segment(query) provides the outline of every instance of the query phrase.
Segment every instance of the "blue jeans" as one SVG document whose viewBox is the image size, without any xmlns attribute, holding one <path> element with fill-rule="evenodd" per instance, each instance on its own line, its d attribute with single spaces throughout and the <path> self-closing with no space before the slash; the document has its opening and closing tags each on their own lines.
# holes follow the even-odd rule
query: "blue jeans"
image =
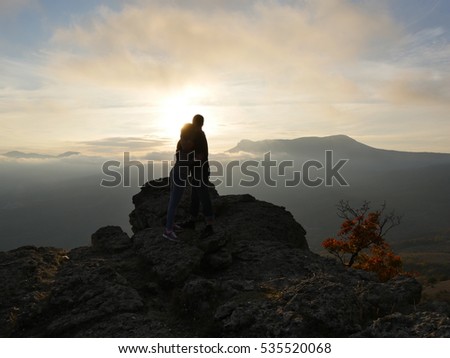
<svg viewBox="0 0 450 358">
<path fill-rule="evenodd" d="M 177 208 L 182 198 L 185 188 L 187 184 L 187 175 L 188 169 L 181 166 L 175 165 L 170 174 L 170 195 L 167 213 L 166 230 L 173 230 L 174 222 Z"/>
<path fill-rule="evenodd" d="M 205 166 L 201 167 L 194 166 L 191 170 L 192 177 L 191 181 L 192 187 L 191 203 L 190 208 L 190 213 L 193 218 L 197 217 L 199 213 L 200 208 L 200 204 L 202 205 L 203 213 L 207 220 L 212 220 L 214 217 L 212 205 L 209 193 L 208 182 L 209 184 L 209 166 Z"/>
</svg>

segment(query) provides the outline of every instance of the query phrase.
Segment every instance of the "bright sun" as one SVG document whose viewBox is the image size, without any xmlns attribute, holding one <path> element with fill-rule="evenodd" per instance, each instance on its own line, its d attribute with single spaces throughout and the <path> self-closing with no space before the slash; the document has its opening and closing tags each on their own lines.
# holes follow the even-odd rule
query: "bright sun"
<svg viewBox="0 0 450 358">
<path fill-rule="evenodd" d="M 171 95 L 162 100 L 160 107 L 160 112 L 161 134 L 170 138 L 178 139 L 181 127 L 186 123 L 191 122 L 193 116 L 198 113 L 202 113 L 202 109 L 199 103 L 202 98 L 202 91 L 194 88 L 187 88 L 182 91 Z"/>
</svg>

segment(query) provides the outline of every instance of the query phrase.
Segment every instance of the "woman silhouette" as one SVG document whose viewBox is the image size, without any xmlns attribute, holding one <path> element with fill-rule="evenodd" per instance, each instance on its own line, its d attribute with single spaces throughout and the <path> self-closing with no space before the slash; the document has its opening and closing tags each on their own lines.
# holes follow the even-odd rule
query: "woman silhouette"
<svg viewBox="0 0 450 358">
<path fill-rule="evenodd" d="M 170 196 L 167 213 L 166 226 L 162 236 L 168 240 L 177 241 L 178 237 L 174 231 L 174 221 L 177 208 L 188 182 L 188 178 L 189 172 L 194 160 L 194 145 L 196 130 L 192 123 L 187 123 L 181 128 L 180 139 L 177 144 L 176 155 L 176 162 L 170 174 Z"/>
</svg>

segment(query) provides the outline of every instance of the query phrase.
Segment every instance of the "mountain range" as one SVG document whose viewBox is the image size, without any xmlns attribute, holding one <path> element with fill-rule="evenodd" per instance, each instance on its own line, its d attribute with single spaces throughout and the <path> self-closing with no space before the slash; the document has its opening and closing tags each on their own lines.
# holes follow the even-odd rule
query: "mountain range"
<svg viewBox="0 0 450 358">
<path fill-rule="evenodd" d="M 247 140 L 242 140 L 233 148 L 227 151 L 231 153 L 244 152 L 256 154 L 260 154 L 268 152 L 279 154 L 284 154 L 292 158 L 300 157 L 310 159 L 323 158 L 323 153 L 327 150 L 332 150 L 337 157 L 349 159 L 354 165 L 363 166 L 374 170 L 403 169 L 424 167 L 428 167 L 436 165 L 450 165 L 450 154 L 444 153 L 418 152 L 408 152 L 380 149 L 374 148 L 359 142 L 346 135 L 334 135 L 325 137 L 306 137 L 294 139 L 282 139 L 255 141 Z"/>
<path fill-rule="evenodd" d="M 9 158 L 20 159 L 43 159 L 60 158 L 64 158 L 80 154 L 80 152 L 69 151 L 62 153 L 58 155 L 40 154 L 38 153 L 27 153 L 19 151 L 11 151 L 6 153 L 2 155 Z"/>
</svg>

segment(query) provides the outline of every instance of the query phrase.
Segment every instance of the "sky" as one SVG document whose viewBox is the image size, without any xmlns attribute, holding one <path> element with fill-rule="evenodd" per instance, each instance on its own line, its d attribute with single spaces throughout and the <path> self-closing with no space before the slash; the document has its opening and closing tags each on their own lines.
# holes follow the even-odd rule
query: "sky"
<svg viewBox="0 0 450 358">
<path fill-rule="evenodd" d="M 0 153 L 17 150 L 55 155 L 67 151 L 107 157 L 126 151 L 140 154 L 173 150 L 182 125 L 199 112 L 205 116 L 205 130 L 213 153 L 233 148 L 240 139 L 257 140 L 345 134 L 373 147 L 411 151 L 450 152 L 450 0 L 297 0 L 238 1 L 234 0 L 153 1 L 131 0 L 122 1 L 92 0 L 62 1 L 54 0 L 0 0 Z"/>
</svg>

